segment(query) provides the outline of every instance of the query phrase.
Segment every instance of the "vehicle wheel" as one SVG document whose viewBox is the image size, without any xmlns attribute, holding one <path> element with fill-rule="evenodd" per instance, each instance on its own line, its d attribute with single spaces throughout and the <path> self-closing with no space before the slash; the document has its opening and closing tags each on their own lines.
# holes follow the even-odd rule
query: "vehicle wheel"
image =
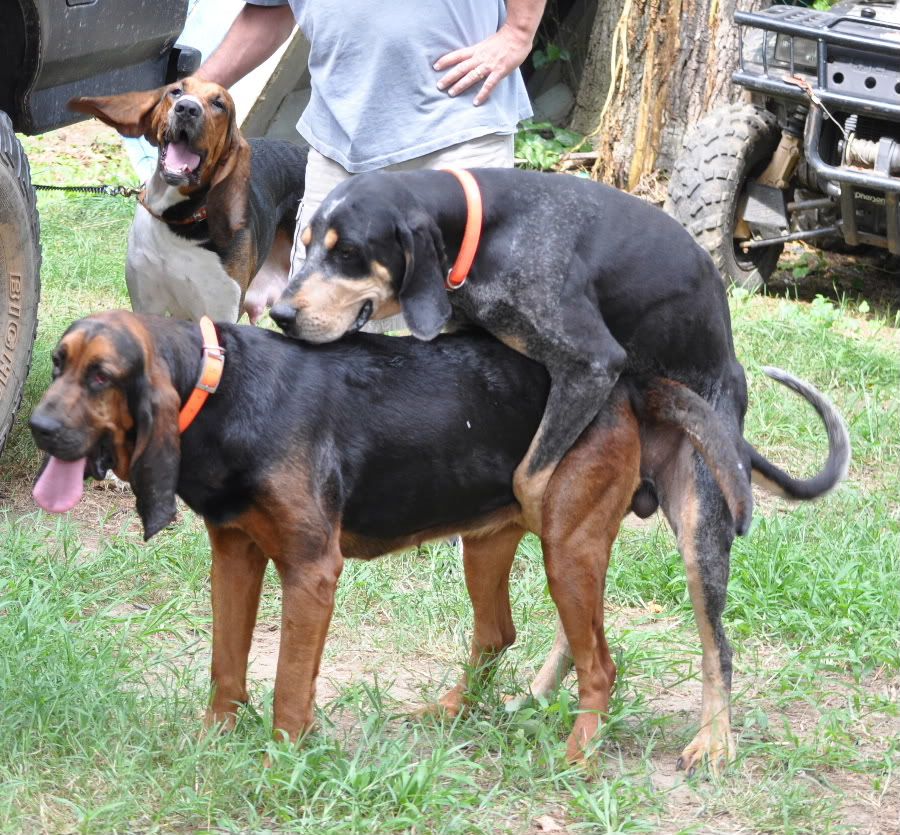
<svg viewBox="0 0 900 835">
<path fill-rule="evenodd" d="M 749 179 L 758 176 L 764 170 L 780 140 L 781 131 L 774 116 L 763 108 L 749 104 L 733 104 L 714 111 L 704 118 L 689 137 L 675 164 L 668 191 L 667 210 L 686 227 L 711 256 L 725 281 L 754 291 L 764 286 L 775 269 L 784 245 L 761 248 L 745 253 L 737 245 L 734 235 L 737 210 Z"/>
<path fill-rule="evenodd" d="M 37 323 L 37 313 L 40 285 L 40 270 L 39 219 L 26 156 L 14 133 L 11 122 L 5 113 L 0 112 L 0 452 L 5 442 L 21 399 L 30 364 Z"/>
</svg>

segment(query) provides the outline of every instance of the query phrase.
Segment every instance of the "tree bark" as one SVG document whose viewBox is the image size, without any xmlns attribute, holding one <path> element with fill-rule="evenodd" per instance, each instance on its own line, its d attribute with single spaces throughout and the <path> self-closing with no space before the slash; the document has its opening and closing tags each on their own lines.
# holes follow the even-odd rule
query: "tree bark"
<svg viewBox="0 0 900 835">
<path fill-rule="evenodd" d="M 601 1 L 593 26 L 590 50 L 576 98 L 572 128 L 591 135 L 598 154 L 594 177 L 631 190 L 656 169 L 669 170 L 681 146 L 683 137 L 706 112 L 716 106 L 737 99 L 740 90 L 731 84 L 731 75 L 738 63 L 738 30 L 733 21 L 737 0 L 616 0 L 611 6 Z M 741 0 L 741 9 L 754 10 L 770 4 L 771 0 Z"/>
</svg>

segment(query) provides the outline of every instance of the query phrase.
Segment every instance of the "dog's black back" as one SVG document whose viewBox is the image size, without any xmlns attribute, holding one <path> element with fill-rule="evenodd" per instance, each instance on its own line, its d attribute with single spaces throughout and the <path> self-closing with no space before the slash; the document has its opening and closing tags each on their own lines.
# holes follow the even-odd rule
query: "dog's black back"
<svg viewBox="0 0 900 835">
<path fill-rule="evenodd" d="M 264 261 L 271 248 L 276 230 L 281 228 L 293 236 L 298 208 L 304 192 L 308 146 L 301 146 L 288 141 L 255 138 L 248 140 L 251 150 L 251 176 L 249 182 L 249 210 L 250 224 L 257 242 L 260 264 Z M 271 214 L 275 206 L 275 215 Z"/>
<path fill-rule="evenodd" d="M 341 516 L 344 529 L 363 536 L 394 537 L 485 514 L 513 503 L 512 474 L 539 424 L 549 385 L 544 368 L 479 332 L 447 336 L 433 343 L 363 334 L 328 345 L 308 346 L 266 330 L 219 324 L 220 338 L 226 353 L 226 373 L 216 395 L 208 400 L 199 419 L 183 435 L 178 493 L 194 511 L 217 524 L 246 511 L 265 476 L 290 457 L 299 457 L 298 466 L 315 474 L 317 490 Z M 178 387 L 190 389 L 197 358 L 192 340 L 158 339 Z M 162 323 L 171 334 L 172 321 Z"/>
</svg>

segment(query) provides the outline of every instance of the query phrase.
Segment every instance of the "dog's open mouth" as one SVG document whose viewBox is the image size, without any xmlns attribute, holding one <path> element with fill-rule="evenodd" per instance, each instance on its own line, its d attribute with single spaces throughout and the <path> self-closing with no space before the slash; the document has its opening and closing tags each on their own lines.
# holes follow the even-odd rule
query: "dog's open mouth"
<svg viewBox="0 0 900 835">
<path fill-rule="evenodd" d="M 115 462 L 110 438 L 107 434 L 87 456 L 70 461 L 66 461 L 51 455 L 47 455 L 47 460 L 34 485 L 32 495 L 37 505 L 48 512 L 61 513 L 67 512 L 76 506 L 83 495 L 84 481 L 88 478 L 102 479 Z"/>
<path fill-rule="evenodd" d="M 355 321 L 347 332 L 349 335 L 357 332 L 368 323 L 373 311 L 373 304 L 371 300 L 365 300 Z"/>
<path fill-rule="evenodd" d="M 199 177 L 199 172 L 202 162 L 202 156 L 191 148 L 186 135 L 183 131 L 180 136 L 174 137 L 163 144 L 160 156 L 160 165 L 166 178 L 179 180 L 196 181 Z"/>
</svg>

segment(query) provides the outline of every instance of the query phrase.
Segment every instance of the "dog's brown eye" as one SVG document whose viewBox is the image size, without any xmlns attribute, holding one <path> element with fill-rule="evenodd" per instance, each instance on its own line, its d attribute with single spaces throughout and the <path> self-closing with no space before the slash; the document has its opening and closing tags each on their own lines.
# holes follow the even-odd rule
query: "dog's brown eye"
<svg viewBox="0 0 900 835">
<path fill-rule="evenodd" d="M 177 98 L 184 94 L 182 88 L 176 88 L 171 90 L 169 94 L 172 98 Z"/>
<path fill-rule="evenodd" d="M 218 109 L 223 111 L 226 109 L 224 101 L 220 98 L 215 98 L 212 103 L 214 107 Z"/>
<path fill-rule="evenodd" d="M 101 389 L 107 387 L 111 381 L 111 376 L 101 369 L 93 369 L 88 376 L 88 383 L 92 389 Z"/>
<path fill-rule="evenodd" d="M 62 358 L 58 355 L 54 354 L 52 357 L 52 378 L 55 379 L 61 374 L 62 366 Z"/>
</svg>

